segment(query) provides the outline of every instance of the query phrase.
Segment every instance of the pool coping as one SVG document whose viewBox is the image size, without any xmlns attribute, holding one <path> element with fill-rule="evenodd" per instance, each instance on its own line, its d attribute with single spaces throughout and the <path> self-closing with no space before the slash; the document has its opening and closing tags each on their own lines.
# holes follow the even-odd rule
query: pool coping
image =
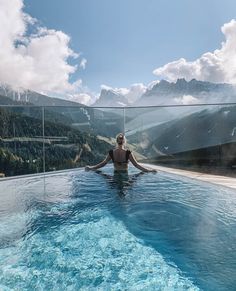
<svg viewBox="0 0 236 291">
<path fill-rule="evenodd" d="M 222 186 L 227 187 L 232 189 L 236 189 L 236 180 L 235 178 L 217 175 L 201 173 L 200 172 L 196 172 L 185 170 L 174 168 L 166 167 L 152 164 L 144 163 L 139 163 L 145 167 L 147 167 L 155 169 L 158 171 L 164 172 L 177 175 L 183 176 L 189 178 L 206 182 L 213 184 Z M 39 173 L 24 175 L 23 175 L 1 178 L 0 181 L 1 182 L 8 180 L 13 180 L 21 178 L 30 178 L 39 176 L 44 177 L 55 175 L 62 173 L 69 172 L 73 171 L 73 172 L 84 168 L 72 168 L 74 169 L 69 169 L 56 171 L 52 171 L 43 173 Z"/>
<path fill-rule="evenodd" d="M 179 175 L 193 179 L 194 179 L 210 183 L 217 185 L 222 185 L 220 186 L 228 187 L 232 189 L 236 189 L 236 179 L 231 177 L 222 176 L 218 175 L 208 174 L 197 172 L 189 171 L 180 169 L 172 168 L 150 164 L 143 163 L 142 165 L 145 166 L 155 169 L 158 171 L 160 171 L 169 173 Z"/>
</svg>

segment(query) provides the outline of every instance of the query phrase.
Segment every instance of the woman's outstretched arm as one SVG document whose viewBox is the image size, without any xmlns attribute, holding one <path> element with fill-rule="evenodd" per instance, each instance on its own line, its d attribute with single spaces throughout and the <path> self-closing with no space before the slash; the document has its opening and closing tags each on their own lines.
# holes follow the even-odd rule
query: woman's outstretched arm
<svg viewBox="0 0 236 291">
<path fill-rule="evenodd" d="M 110 158 L 109 153 L 107 156 L 103 161 L 96 165 L 92 166 L 86 166 L 85 169 L 86 171 L 91 170 L 96 170 L 106 165 L 111 159 L 111 156 Z"/>
<path fill-rule="evenodd" d="M 136 160 L 133 154 L 131 153 L 130 152 L 129 159 L 134 166 L 140 170 L 144 172 L 157 172 L 157 170 L 148 168 L 146 168 L 140 165 Z"/>
</svg>

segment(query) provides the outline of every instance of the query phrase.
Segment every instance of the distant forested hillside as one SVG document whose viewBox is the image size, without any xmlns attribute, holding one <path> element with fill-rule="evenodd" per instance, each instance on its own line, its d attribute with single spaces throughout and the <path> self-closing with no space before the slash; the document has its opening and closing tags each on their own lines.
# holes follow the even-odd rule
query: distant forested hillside
<svg viewBox="0 0 236 291">
<path fill-rule="evenodd" d="M 31 173 L 43 172 L 43 157 L 45 151 L 45 167 L 46 171 L 63 169 L 81 166 L 91 163 L 96 163 L 102 159 L 110 148 L 109 144 L 99 139 L 90 133 L 82 132 L 70 126 L 68 118 L 61 119 L 61 115 L 56 118 L 58 113 L 48 111 L 44 124 L 44 130 L 43 127 L 42 116 L 38 108 L 29 108 L 29 112 L 23 108 L 0 108 L 0 172 L 8 176 Z M 43 133 L 45 137 L 43 140 Z"/>
</svg>

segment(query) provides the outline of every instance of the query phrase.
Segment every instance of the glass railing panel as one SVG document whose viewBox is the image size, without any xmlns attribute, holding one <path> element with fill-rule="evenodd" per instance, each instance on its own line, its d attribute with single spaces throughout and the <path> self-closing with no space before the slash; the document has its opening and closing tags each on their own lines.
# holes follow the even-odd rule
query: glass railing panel
<svg viewBox="0 0 236 291">
<path fill-rule="evenodd" d="M 236 167 L 236 148 L 235 144 L 236 138 L 236 104 L 223 104 L 219 105 L 172 106 L 158 107 L 130 108 L 102 108 L 80 107 L 60 107 L 0 106 L 0 176 L 13 176 L 74 168 L 97 163 L 104 159 L 108 151 L 115 146 L 115 135 L 120 132 L 125 132 L 127 139 L 127 145 L 134 153 L 137 160 L 167 166 L 200 170 L 209 172 L 213 169 L 233 171 Z"/>
<path fill-rule="evenodd" d="M 127 108 L 125 112 L 125 129 L 128 145 L 134 152 L 138 160 L 167 166 L 200 170 L 207 172 L 221 172 L 227 170 L 232 172 L 236 164 L 236 148 L 235 144 L 236 138 L 236 105 L 225 105 L 220 105 L 179 106 L 140 108 Z"/>
<path fill-rule="evenodd" d="M 92 109 L 93 113 L 93 118 L 92 122 L 94 131 L 95 133 L 104 137 L 110 138 L 114 139 L 117 134 L 121 132 L 124 132 L 124 122 L 125 124 L 124 115 L 124 110 L 126 109 L 120 108 L 94 108 Z"/>
<path fill-rule="evenodd" d="M 124 128 L 124 113 L 123 109 L 94 108 L 82 107 L 46 107 L 44 114 L 45 154 L 45 171 L 51 171 L 60 170 L 78 167 L 82 167 L 88 164 L 94 164 L 99 162 L 104 159 L 107 153 L 114 145 L 115 135 L 119 132 L 123 132 Z"/>
<path fill-rule="evenodd" d="M 22 175 L 43 172 L 43 131 L 42 112 L 42 108 L 29 106 L 25 107 L 22 106 L 18 107 L 8 107 L 0 106 L 0 163 L 0 175 L 8 177 L 11 176 Z"/>
</svg>

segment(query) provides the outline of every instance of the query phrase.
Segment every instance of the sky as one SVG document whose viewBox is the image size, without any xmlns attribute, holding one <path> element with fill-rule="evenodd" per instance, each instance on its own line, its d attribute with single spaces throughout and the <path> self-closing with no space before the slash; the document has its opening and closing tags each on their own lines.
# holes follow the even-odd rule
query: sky
<svg viewBox="0 0 236 291">
<path fill-rule="evenodd" d="M 236 83 L 236 0 L 180 0 L 176 1 L 164 0 L 18 0 L 0 0 L 0 56 L 1 60 L 0 69 L 0 82 L 8 84 L 16 88 L 26 88 L 52 96 L 62 97 L 87 104 L 93 103 L 98 96 L 102 88 L 110 88 L 131 98 L 136 98 L 157 81 L 163 79 L 175 82 L 178 78 L 193 79 L 216 82 Z"/>
</svg>

